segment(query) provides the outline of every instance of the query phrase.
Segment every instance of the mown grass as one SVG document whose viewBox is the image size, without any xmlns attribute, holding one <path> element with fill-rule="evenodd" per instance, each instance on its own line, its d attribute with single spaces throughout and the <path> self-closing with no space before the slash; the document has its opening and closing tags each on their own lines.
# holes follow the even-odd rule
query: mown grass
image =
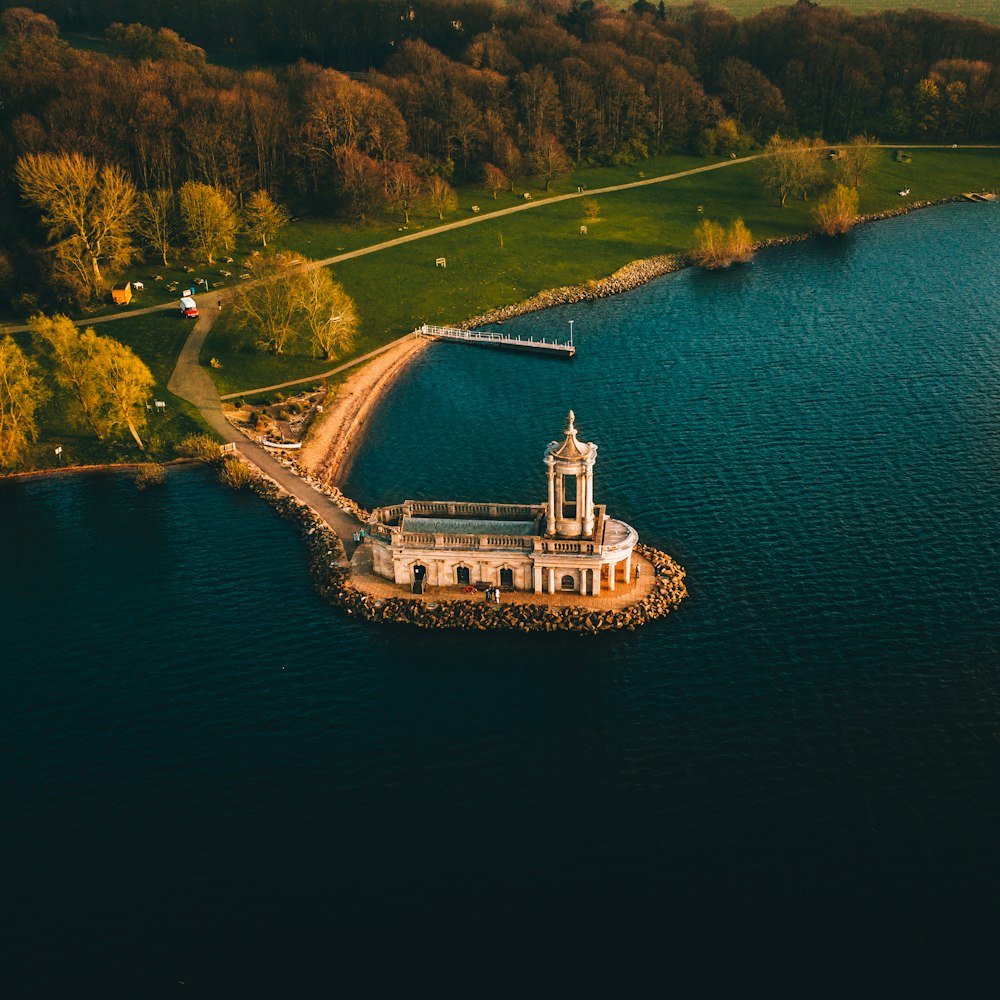
<svg viewBox="0 0 1000 1000">
<path fill-rule="evenodd" d="M 355 300 L 362 325 L 352 356 L 361 355 L 425 323 L 455 323 L 487 309 L 522 300 L 542 290 L 605 276 L 632 260 L 690 249 L 694 227 L 703 216 L 726 222 L 742 216 L 757 240 L 782 237 L 813 230 L 812 203 L 793 199 L 783 209 L 759 185 L 757 164 L 751 163 L 599 197 L 600 217 L 593 221 L 584 218 L 582 198 L 492 220 L 335 265 L 335 274 Z M 911 200 L 932 200 L 1000 184 L 1000 153 L 994 150 L 914 150 L 912 163 L 896 163 L 892 151 L 886 149 L 862 189 L 861 211 L 871 213 L 896 208 L 904 202 L 896 192 L 909 186 Z M 331 366 L 311 358 L 302 344 L 281 356 L 261 356 L 241 347 L 228 326 L 216 324 L 205 351 L 222 359 L 223 369 L 213 373 L 222 392 L 233 392 L 317 373 Z M 445 256 L 448 268 L 435 267 L 435 258 Z M 589 228 L 586 237 L 579 233 L 583 223 Z"/>
<path fill-rule="evenodd" d="M 892 10 L 904 10 L 918 8 L 955 16 L 972 17 L 996 24 L 1000 22 L 1000 10 L 994 0 L 896 0 L 837 0 L 836 6 L 842 7 L 855 14 Z M 726 10 L 736 17 L 741 18 L 781 5 L 775 0 L 712 0 L 712 5 Z M 621 8 L 630 7 L 635 0 L 607 0 L 609 6 Z M 665 5 L 669 8 L 689 6 L 688 0 L 681 2 L 668 1 Z"/>
<path fill-rule="evenodd" d="M 693 228 L 703 216 L 726 222 L 741 215 L 757 240 L 812 231 L 811 202 L 791 201 L 783 209 L 759 185 L 757 164 L 750 163 L 617 193 L 596 196 L 601 212 L 596 220 L 585 219 L 583 199 L 570 200 L 503 217 L 489 218 L 492 211 L 524 200 L 507 194 L 496 200 L 472 187 L 460 192 L 460 207 L 450 218 L 467 218 L 472 204 L 480 205 L 482 220 L 475 225 L 341 263 L 333 271 L 355 300 L 362 327 L 349 357 L 325 363 L 299 342 L 281 356 L 257 353 L 234 328 L 225 311 L 213 327 L 201 359 L 206 364 L 214 355 L 222 367 L 210 370 L 222 393 L 245 392 L 265 385 L 314 376 L 399 337 L 425 322 L 455 323 L 488 309 L 519 301 L 542 290 L 605 276 L 632 260 L 690 249 Z M 891 149 L 884 152 L 862 189 L 861 212 L 872 213 L 898 207 L 903 201 L 896 192 L 909 187 L 911 200 L 932 200 L 1000 185 L 1000 150 L 913 150 L 911 163 L 896 163 Z M 97 329 L 129 344 L 149 364 L 157 380 L 156 398 L 168 400 L 167 415 L 149 418 L 154 457 L 169 457 L 173 444 L 192 431 L 203 429 L 198 415 L 164 388 L 189 327 L 171 311 L 125 319 Z M 284 233 L 281 243 L 318 258 L 396 237 L 400 227 L 383 218 L 362 226 L 319 220 L 299 220 Z M 55 442 L 64 444 L 63 462 L 136 459 L 138 452 L 126 442 L 105 446 L 67 425 L 65 402 L 56 397 L 41 414 L 44 438 L 33 454 L 33 464 L 48 467 L 57 463 L 51 453 Z M 689 168 L 707 162 L 693 157 L 671 157 L 633 167 L 581 172 L 553 186 L 552 194 L 608 185 Z M 447 257 L 448 268 L 435 267 L 436 257 Z"/>
</svg>

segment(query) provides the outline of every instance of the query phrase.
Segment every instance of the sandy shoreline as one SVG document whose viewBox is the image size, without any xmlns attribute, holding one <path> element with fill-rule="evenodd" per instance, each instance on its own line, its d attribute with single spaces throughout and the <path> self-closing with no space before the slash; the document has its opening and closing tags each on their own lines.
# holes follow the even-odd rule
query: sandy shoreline
<svg viewBox="0 0 1000 1000">
<path fill-rule="evenodd" d="M 324 401 L 323 414 L 311 427 L 297 456 L 298 464 L 326 485 L 335 486 L 346 474 L 363 436 L 369 417 L 381 397 L 406 365 L 427 346 L 428 341 L 413 333 L 392 345 L 389 349 L 351 373 Z"/>
</svg>

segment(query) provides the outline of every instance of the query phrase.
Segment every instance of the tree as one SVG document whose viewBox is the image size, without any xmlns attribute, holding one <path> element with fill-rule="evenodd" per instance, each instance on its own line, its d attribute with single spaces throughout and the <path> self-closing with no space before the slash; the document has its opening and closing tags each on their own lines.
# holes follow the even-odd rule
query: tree
<svg viewBox="0 0 1000 1000">
<path fill-rule="evenodd" d="M 155 383 L 147 366 L 125 345 L 109 337 L 98 337 L 92 328 L 80 330 L 65 316 L 57 315 L 52 317 L 38 316 L 31 320 L 32 331 L 47 349 L 54 363 L 57 384 L 69 390 L 80 411 L 80 415 L 101 440 L 127 429 L 140 448 L 145 448 L 138 432 L 146 426 L 146 405 Z"/>
<path fill-rule="evenodd" d="M 914 124 L 923 138 L 938 132 L 942 107 L 942 98 L 939 85 L 940 79 L 933 73 L 932 75 L 919 81 L 914 90 L 913 97 L 913 110 Z"/>
<path fill-rule="evenodd" d="M 230 192 L 221 188 L 189 180 L 180 189 L 180 202 L 181 215 L 188 240 L 192 250 L 212 265 L 215 254 L 234 248 L 238 224 L 234 198 Z"/>
<path fill-rule="evenodd" d="M 723 62 L 720 78 L 721 91 L 723 100 L 732 110 L 736 120 L 741 127 L 751 132 L 767 134 L 782 123 L 787 111 L 781 91 L 761 72 L 746 61 L 730 56 Z"/>
<path fill-rule="evenodd" d="M 385 198 L 384 175 L 378 164 L 369 156 L 354 149 L 344 149 L 338 158 L 338 162 L 343 190 L 348 197 L 353 211 L 362 219 Z"/>
<path fill-rule="evenodd" d="M 32 318 L 29 324 L 33 333 L 54 362 L 55 380 L 59 386 L 69 391 L 79 412 L 75 415 L 89 426 L 100 440 L 104 435 L 97 375 L 100 349 L 97 336 L 91 328 L 80 330 L 64 315 L 45 316 L 39 315 Z"/>
<path fill-rule="evenodd" d="M 545 181 L 545 191 L 549 190 L 550 181 L 569 172 L 571 164 L 567 155 L 562 147 L 552 134 L 540 131 L 534 138 L 531 144 L 529 156 L 532 168 L 534 172 L 544 177 Z"/>
<path fill-rule="evenodd" d="M 859 204 L 859 191 L 855 188 L 849 188 L 842 184 L 838 184 L 830 192 L 819 201 L 813 213 L 814 218 L 821 232 L 828 236 L 842 235 L 852 228 L 857 219 Z"/>
<path fill-rule="evenodd" d="M 259 240 L 265 248 L 268 238 L 272 237 L 290 221 L 290 216 L 284 208 L 273 201 L 267 192 L 260 190 L 254 192 L 247 198 L 243 211 L 243 230 L 254 241 Z"/>
<path fill-rule="evenodd" d="M 238 326 L 252 333 L 256 348 L 282 354 L 287 345 L 302 332 L 308 332 L 314 345 L 326 360 L 330 360 L 350 344 L 357 330 L 357 316 L 353 302 L 328 270 L 308 266 L 311 262 L 298 254 L 288 251 L 254 255 L 246 265 L 254 280 L 241 286 L 233 302 L 233 312 Z"/>
<path fill-rule="evenodd" d="M 491 193 L 494 200 L 496 200 L 498 190 L 507 190 L 510 186 L 510 181 L 506 174 L 498 167 L 491 163 L 485 163 L 483 179 L 485 189 Z"/>
<path fill-rule="evenodd" d="M 146 450 L 138 431 L 145 428 L 147 420 L 147 403 L 154 386 L 155 381 L 148 367 L 125 345 L 109 337 L 101 337 L 98 372 L 98 391 L 102 397 L 104 424 L 107 433 L 113 434 L 127 428 L 140 450 Z"/>
<path fill-rule="evenodd" d="M 99 295 L 105 287 L 101 266 L 103 260 L 113 271 L 126 266 L 135 256 L 131 233 L 136 205 L 136 192 L 133 184 L 119 167 L 112 165 L 99 168 L 92 159 L 78 154 L 29 153 L 17 160 L 16 173 L 23 197 L 41 211 L 43 224 L 48 228 L 48 239 L 53 251 L 55 275 L 72 287 L 85 290 L 87 299 Z"/>
<path fill-rule="evenodd" d="M 404 224 L 408 225 L 410 221 L 410 213 L 414 206 L 422 189 L 422 180 L 409 165 L 399 162 L 387 164 L 385 177 L 388 203 L 395 209 L 403 213 Z"/>
<path fill-rule="evenodd" d="M 278 354 L 282 353 L 287 343 L 298 332 L 300 304 L 291 279 L 295 270 L 300 269 L 306 262 L 304 257 L 292 252 L 283 251 L 275 253 L 256 254 L 247 261 L 246 266 L 253 280 L 240 287 L 234 299 L 232 308 L 237 326 L 251 332 L 256 348 Z"/>
<path fill-rule="evenodd" d="M 458 203 L 457 195 L 450 184 L 438 175 L 433 175 L 429 180 L 427 189 L 430 205 L 438 214 L 439 220 L 443 220 L 444 212 L 456 210 Z"/>
<path fill-rule="evenodd" d="M 36 412 L 49 395 L 43 384 L 41 371 L 36 363 L 27 357 L 15 341 L 8 335 L 0 335 L 0 468 L 12 468 L 21 461 L 29 443 L 37 437 Z"/>
<path fill-rule="evenodd" d="M 357 331 L 358 322 L 354 304 L 341 285 L 335 281 L 330 271 L 322 268 L 312 268 L 299 271 L 292 276 L 293 287 L 293 298 L 296 303 L 304 325 L 311 335 L 313 343 L 324 360 L 332 360 L 349 347 Z"/>
<path fill-rule="evenodd" d="M 769 141 L 766 152 L 760 162 L 760 176 L 765 187 L 778 197 L 779 203 L 783 208 L 789 195 L 798 195 L 804 198 L 822 181 L 823 171 L 817 148 L 799 141 L 784 139 L 775 134 Z"/>
<path fill-rule="evenodd" d="M 160 256 L 165 267 L 169 265 L 168 256 L 176 235 L 175 224 L 175 212 L 176 206 L 174 192 L 165 188 L 158 188 L 151 191 L 142 192 L 139 196 L 136 223 L 137 230 L 144 239 L 148 247 Z"/>
<path fill-rule="evenodd" d="M 838 177 L 854 188 L 859 188 L 864 177 L 874 167 L 879 157 L 879 149 L 875 144 L 876 140 L 863 134 L 854 137 L 842 147 L 840 156 L 836 162 L 835 169 Z"/>
</svg>

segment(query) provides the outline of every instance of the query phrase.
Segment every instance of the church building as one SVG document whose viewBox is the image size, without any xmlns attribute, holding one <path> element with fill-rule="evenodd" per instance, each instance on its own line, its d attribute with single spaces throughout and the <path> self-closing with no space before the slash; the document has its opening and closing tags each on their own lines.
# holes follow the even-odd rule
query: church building
<svg viewBox="0 0 1000 1000">
<path fill-rule="evenodd" d="M 596 597 L 632 580 L 632 552 L 639 538 L 630 525 L 610 517 L 603 506 L 594 503 L 593 475 L 598 445 L 579 441 L 572 410 L 562 440 L 550 442 L 543 457 L 548 479 L 547 502 L 538 504 L 473 503 L 450 501 L 412 501 L 373 510 L 368 530 L 375 573 L 417 592 L 436 587 L 490 586 L 536 593 L 572 593 Z"/>
</svg>

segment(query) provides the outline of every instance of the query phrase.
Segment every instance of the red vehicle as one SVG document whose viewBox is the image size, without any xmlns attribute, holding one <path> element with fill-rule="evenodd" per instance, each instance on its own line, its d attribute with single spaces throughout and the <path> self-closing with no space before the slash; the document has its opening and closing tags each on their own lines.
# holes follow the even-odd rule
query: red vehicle
<svg viewBox="0 0 1000 1000">
<path fill-rule="evenodd" d="M 189 296 L 185 296 L 180 299 L 180 311 L 182 316 L 189 318 L 197 318 L 199 313 L 195 299 Z"/>
</svg>

